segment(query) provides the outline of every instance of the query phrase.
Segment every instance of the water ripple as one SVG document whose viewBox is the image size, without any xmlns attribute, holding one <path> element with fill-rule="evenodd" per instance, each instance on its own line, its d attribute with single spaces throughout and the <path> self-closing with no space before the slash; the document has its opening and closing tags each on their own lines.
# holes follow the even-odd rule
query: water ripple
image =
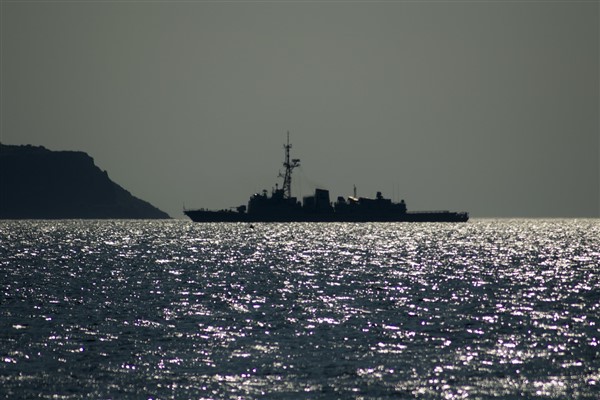
<svg viewBox="0 0 600 400">
<path fill-rule="evenodd" d="M 3 398 L 121 398 L 221 398 L 226 397 L 275 398 L 552 398 L 596 399 L 599 392 L 600 224 L 599 220 L 475 220 L 466 224 L 254 224 L 196 224 L 178 221 L 0 221 L 0 388 Z"/>
</svg>

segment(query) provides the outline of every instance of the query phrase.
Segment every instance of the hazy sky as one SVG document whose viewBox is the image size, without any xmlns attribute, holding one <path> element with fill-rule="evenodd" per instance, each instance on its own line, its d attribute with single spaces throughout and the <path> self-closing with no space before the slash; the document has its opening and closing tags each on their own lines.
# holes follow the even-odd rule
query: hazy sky
<svg viewBox="0 0 600 400">
<path fill-rule="evenodd" d="M 302 160 L 302 169 L 295 171 L 294 195 L 307 195 L 317 185 L 330 189 L 332 197 L 351 195 L 355 183 L 361 196 L 373 196 L 378 189 L 388 197 L 405 199 L 409 210 L 447 209 L 471 212 L 471 216 L 559 217 L 600 216 L 599 1 L 339 1 L 319 2 L 83 1 L 1 1 L 1 142 L 9 144 L 36 144 L 55 150 L 81 150 L 89 153 L 114 181 L 175 217 L 182 217 L 181 206 L 216 208 L 243 205 L 252 193 L 274 187 L 281 165 L 286 132 L 290 130 L 294 157 Z"/>
</svg>

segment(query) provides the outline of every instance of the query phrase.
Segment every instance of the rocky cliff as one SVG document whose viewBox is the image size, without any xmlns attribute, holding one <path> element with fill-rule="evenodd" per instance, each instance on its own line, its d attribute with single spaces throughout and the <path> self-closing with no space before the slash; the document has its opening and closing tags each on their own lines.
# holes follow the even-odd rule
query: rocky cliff
<svg viewBox="0 0 600 400">
<path fill-rule="evenodd" d="M 0 144 L 0 219 L 56 219 L 63 218 L 104 219 L 108 218 L 125 219 L 153 219 L 170 218 L 167 214 L 148 203 L 133 196 L 126 190 L 109 179 L 107 172 L 99 169 L 92 158 L 84 152 L 66 151 L 50 151 L 43 147 L 31 146 L 16 146 Z"/>
</svg>

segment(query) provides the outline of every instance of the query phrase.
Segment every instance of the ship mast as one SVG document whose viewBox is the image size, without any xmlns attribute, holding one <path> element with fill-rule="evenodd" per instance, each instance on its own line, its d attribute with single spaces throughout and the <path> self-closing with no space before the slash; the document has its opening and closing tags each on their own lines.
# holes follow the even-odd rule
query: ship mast
<svg viewBox="0 0 600 400">
<path fill-rule="evenodd" d="M 290 150 L 292 146 L 289 142 L 289 130 L 287 133 L 287 144 L 284 144 L 285 154 L 285 160 L 283 164 L 285 168 L 285 174 L 279 173 L 279 177 L 283 177 L 284 181 L 283 184 L 283 188 L 284 198 L 291 198 L 291 177 L 293 169 L 300 166 L 300 159 L 292 159 L 290 162 Z"/>
</svg>

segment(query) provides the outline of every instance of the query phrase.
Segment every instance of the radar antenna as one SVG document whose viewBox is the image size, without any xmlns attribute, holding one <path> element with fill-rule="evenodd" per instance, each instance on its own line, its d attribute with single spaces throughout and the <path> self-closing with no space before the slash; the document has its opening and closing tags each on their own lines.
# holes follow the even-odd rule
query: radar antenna
<svg viewBox="0 0 600 400">
<path fill-rule="evenodd" d="M 285 174 L 279 173 L 279 177 L 284 178 L 283 187 L 284 198 L 291 198 L 291 177 L 293 169 L 300 166 L 300 159 L 292 159 L 290 162 L 290 150 L 292 146 L 289 141 L 289 130 L 287 133 L 287 144 L 284 144 L 285 154 L 285 160 L 283 164 L 285 168 Z"/>
</svg>

